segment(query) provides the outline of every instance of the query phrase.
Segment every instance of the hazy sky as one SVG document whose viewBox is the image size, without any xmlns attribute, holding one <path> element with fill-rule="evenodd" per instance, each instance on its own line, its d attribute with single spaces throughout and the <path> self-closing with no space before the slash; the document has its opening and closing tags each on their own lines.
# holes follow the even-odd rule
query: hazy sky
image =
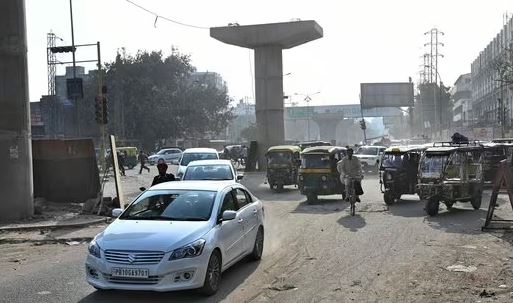
<svg viewBox="0 0 513 303">
<path fill-rule="evenodd" d="M 283 71 L 292 75 L 284 77 L 284 94 L 302 94 L 322 92 L 312 97 L 312 105 L 358 103 L 360 82 L 404 82 L 411 76 L 416 82 L 426 48 L 422 45 L 429 39 L 423 33 L 436 26 L 446 34 L 440 40 L 446 45 L 440 49 L 444 56 L 438 65 L 443 82 L 452 85 L 459 75 L 470 72 L 470 64 L 502 28 L 504 12 L 513 12 L 513 0 L 436 0 L 428 1 L 406 0 L 314 1 L 292 0 L 288 1 L 266 0 L 251 1 L 239 0 L 220 0 L 216 1 L 198 0 L 177 1 L 169 0 L 132 0 L 137 3 L 163 16 L 186 23 L 207 27 L 224 26 L 235 21 L 241 25 L 274 22 L 283 22 L 298 18 L 302 20 L 315 20 L 324 28 L 324 38 L 284 51 Z M 201 71 L 214 71 L 220 73 L 227 83 L 230 95 L 235 99 L 253 96 L 252 77 L 253 53 L 247 49 L 225 44 L 210 38 L 208 30 L 184 27 L 160 19 L 154 27 L 155 17 L 123 0 L 73 0 L 75 31 L 75 44 L 102 42 L 102 61 L 112 61 L 118 49 L 125 47 L 130 54 L 140 50 L 161 50 L 168 55 L 173 46 L 192 57 L 192 63 Z M 65 40 L 57 45 L 71 45 L 69 0 L 26 0 L 30 98 L 34 102 L 47 92 L 46 34 L 51 30 Z M 96 59 L 95 48 L 77 50 L 77 60 Z M 302 96 L 294 96 L 292 101 L 301 101 Z M 58 56 L 59 61 L 68 61 L 65 56 Z M 63 68 L 59 68 L 57 73 L 63 73 Z M 95 69 L 94 64 L 85 67 Z"/>
</svg>

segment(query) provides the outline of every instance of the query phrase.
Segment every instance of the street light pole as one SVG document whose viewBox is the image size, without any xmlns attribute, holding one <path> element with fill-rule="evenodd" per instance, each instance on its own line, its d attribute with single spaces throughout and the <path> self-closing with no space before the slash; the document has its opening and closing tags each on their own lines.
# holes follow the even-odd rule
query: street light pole
<svg viewBox="0 0 513 303">
<path fill-rule="evenodd" d="M 74 32 L 73 11 L 72 4 L 72 0 L 69 1 L 70 6 L 70 10 L 71 32 L 72 51 L 73 73 L 73 79 L 76 79 L 76 62 L 75 53 Z M 74 97 L 73 99 L 75 107 L 75 119 L 77 126 L 76 124 L 77 137 L 80 137 L 81 132 L 80 127 L 78 98 Z"/>
<path fill-rule="evenodd" d="M 295 95 L 300 95 L 305 96 L 305 98 L 304 100 L 307 104 L 307 141 L 310 141 L 310 117 L 311 119 L 310 110 L 310 106 L 311 96 L 318 94 L 320 94 L 320 90 L 316 92 L 311 94 L 301 94 L 295 93 Z"/>
</svg>

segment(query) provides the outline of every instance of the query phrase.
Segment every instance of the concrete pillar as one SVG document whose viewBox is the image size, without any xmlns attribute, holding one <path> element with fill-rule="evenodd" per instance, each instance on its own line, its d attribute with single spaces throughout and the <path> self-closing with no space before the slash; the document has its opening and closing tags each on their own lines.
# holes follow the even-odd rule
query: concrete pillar
<svg viewBox="0 0 513 303">
<path fill-rule="evenodd" d="M 255 94 L 258 101 L 255 106 L 256 114 L 257 134 L 257 140 L 259 144 L 259 150 L 266 150 L 272 146 L 279 145 L 284 143 L 284 113 L 283 84 L 282 51 L 281 47 L 273 46 L 260 47 L 255 49 L 255 85 L 256 89 Z M 259 167 L 265 163 L 265 159 L 263 159 L 263 153 L 259 153 Z"/>
<path fill-rule="evenodd" d="M 319 128 L 320 138 L 320 140 L 325 141 L 331 142 L 332 140 L 336 140 L 336 133 L 337 125 L 343 120 L 339 117 L 330 117 L 320 116 L 318 117 L 313 117 L 313 122 L 314 120 L 317 124 Z"/>
<path fill-rule="evenodd" d="M 255 50 L 255 81 L 256 115 L 259 168 L 265 169 L 264 155 L 269 146 L 281 144 L 285 141 L 284 128 L 282 53 L 282 49 L 288 49 L 322 37 L 324 30 L 314 21 L 299 21 L 293 22 L 239 26 L 216 27 L 210 29 L 210 36 L 222 42 Z"/>
<path fill-rule="evenodd" d="M 25 16 L 25 0 L 1 0 L 0 5 L 0 166 L 2 171 L 0 175 L 0 221 L 24 218 L 33 215 L 33 196 L 32 163 L 31 141 L 27 68 L 27 50 Z"/>
</svg>

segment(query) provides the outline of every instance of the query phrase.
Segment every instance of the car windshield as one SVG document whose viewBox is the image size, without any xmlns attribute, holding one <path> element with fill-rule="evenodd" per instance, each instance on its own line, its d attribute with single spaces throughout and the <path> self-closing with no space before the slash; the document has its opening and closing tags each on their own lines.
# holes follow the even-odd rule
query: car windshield
<svg viewBox="0 0 513 303">
<path fill-rule="evenodd" d="M 267 155 L 268 163 L 269 165 L 280 164 L 288 164 L 291 162 L 292 158 L 292 156 L 290 152 L 272 152 Z"/>
<path fill-rule="evenodd" d="M 189 166 L 186 171 L 184 175 L 183 180 L 232 180 L 233 176 L 231 168 L 229 165 L 195 165 L 193 166 Z"/>
<path fill-rule="evenodd" d="M 361 155 L 376 155 L 378 154 L 378 150 L 377 148 L 367 147 L 362 147 L 361 149 L 360 147 L 356 153 L 356 154 Z"/>
<path fill-rule="evenodd" d="M 212 191 L 184 190 L 151 190 L 144 193 L 133 203 L 127 209 L 120 218 L 127 220 L 165 220 L 188 221 L 206 221 L 210 218 L 216 194 L 216 192 Z"/>
<path fill-rule="evenodd" d="M 439 178 L 441 175 L 449 157 L 449 154 L 427 154 L 424 158 L 420 165 L 420 171 L 421 177 L 426 178 Z"/>
<path fill-rule="evenodd" d="M 187 166 L 190 162 L 200 160 L 207 160 L 218 159 L 217 154 L 215 153 L 184 153 L 182 157 L 182 159 L 180 165 L 185 166 Z"/>
<path fill-rule="evenodd" d="M 161 155 L 165 153 L 167 150 L 160 150 L 157 154 L 157 155 Z"/>
<path fill-rule="evenodd" d="M 301 167 L 306 168 L 330 168 L 330 158 L 328 154 L 312 154 L 308 155 L 303 155 L 301 159 L 302 165 L 301 163 Z"/>
</svg>

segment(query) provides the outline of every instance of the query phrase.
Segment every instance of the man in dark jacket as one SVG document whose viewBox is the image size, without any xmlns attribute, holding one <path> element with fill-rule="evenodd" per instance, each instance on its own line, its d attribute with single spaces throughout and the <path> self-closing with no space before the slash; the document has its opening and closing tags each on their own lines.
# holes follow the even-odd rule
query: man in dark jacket
<svg viewBox="0 0 513 303">
<path fill-rule="evenodd" d="M 145 165 L 146 161 L 148 158 L 148 156 L 141 150 L 139 153 L 140 169 L 139 174 L 141 174 L 143 169 L 146 169 L 149 173 L 150 171 L 150 169 Z"/>
<path fill-rule="evenodd" d="M 158 172 L 159 170 L 159 175 L 155 176 L 151 185 L 152 186 L 159 184 L 164 182 L 175 181 L 175 177 L 173 174 L 169 174 L 167 173 L 168 165 L 165 163 L 159 163 L 157 166 Z"/>
</svg>

